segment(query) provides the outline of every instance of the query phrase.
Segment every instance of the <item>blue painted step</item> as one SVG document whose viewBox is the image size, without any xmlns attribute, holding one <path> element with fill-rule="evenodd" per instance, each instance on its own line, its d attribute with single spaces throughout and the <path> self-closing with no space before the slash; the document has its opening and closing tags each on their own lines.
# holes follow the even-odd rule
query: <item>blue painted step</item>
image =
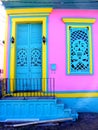
<svg viewBox="0 0 98 130">
<path fill-rule="evenodd" d="M 71 109 L 66 109 L 64 108 L 64 104 L 57 104 L 57 99 L 31 99 L 29 100 L 0 100 L 0 121 L 3 122 L 1 121 L 12 120 L 19 120 L 17 119 L 24 120 L 31 120 L 35 119 L 42 120 L 47 120 L 63 118 L 72 118 L 72 120 L 75 120 L 77 117 L 77 113 L 73 114 L 72 115 Z"/>
</svg>

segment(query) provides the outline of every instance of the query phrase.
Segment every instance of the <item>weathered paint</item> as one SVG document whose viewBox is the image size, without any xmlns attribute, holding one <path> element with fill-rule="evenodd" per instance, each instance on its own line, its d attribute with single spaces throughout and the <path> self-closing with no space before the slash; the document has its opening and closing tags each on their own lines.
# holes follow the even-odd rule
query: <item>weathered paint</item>
<svg viewBox="0 0 98 130">
<path fill-rule="evenodd" d="M 48 40 L 49 46 L 48 45 L 49 51 L 48 57 L 49 73 L 49 77 L 54 77 L 55 79 L 55 90 L 58 92 L 65 92 L 64 94 L 68 93 L 66 92 L 80 92 L 80 94 L 86 91 L 97 91 L 98 89 L 98 62 L 97 58 L 98 54 L 98 43 L 97 45 L 98 37 L 97 38 L 98 30 L 98 21 L 97 23 L 98 15 L 98 10 L 62 10 L 56 9 L 50 14 L 49 19 L 49 25 L 48 27 L 49 31 L 48 36 L 49 36 Z M 92 33 L 93 57 L 93 63 L 94 71 L 93 75 L 67 75 L 66 70 L 67 66 L 66 55 L 67 55 L 66 48 L 66 43 L 67 45 L 66 38 L 66 25 L 63 21 L 62 23 L 62 18 L 92 18 L 96 19 L 96 21 L 93 25 L 92 23 Z M 56 64 L 56 68 L 58 68 L 54 71 L 51 70 L 51 64 Z M 75 95 L 74 93 L 74 95 L 73 98 Z M 70 94 L 71 97 L 71 93 Z"/>
</svg>

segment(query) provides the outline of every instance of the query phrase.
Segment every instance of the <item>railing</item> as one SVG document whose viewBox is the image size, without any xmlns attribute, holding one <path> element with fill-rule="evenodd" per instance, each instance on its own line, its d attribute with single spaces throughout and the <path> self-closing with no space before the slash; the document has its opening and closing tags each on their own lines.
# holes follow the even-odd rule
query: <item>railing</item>
<svg viewBox="0 0 98 130">
<path fill-rule="evenodd" d="M 51 97 L 55 97 L 55 79 L 53 78 L 42 78 L 44 79 L 40 78 L 26 79 L 20 78 L 22 79 L 18 78 L 20 79 L 11 79 L 5 78 L 7 79 L 0 79 L 0 97 L 10 96 L 19 97 L 48 97 L 46 96 Z"/>
</svg>

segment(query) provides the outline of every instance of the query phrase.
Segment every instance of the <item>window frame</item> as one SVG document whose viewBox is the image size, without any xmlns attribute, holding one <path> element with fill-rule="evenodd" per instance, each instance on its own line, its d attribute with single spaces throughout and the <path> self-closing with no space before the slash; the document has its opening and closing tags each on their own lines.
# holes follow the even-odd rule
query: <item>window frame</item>
<svg viewBox="0 0 98 130">
<path fill-rule="evenodd" d="M 66 66 L 67 70 L 67 74 L 70 75 L 85 75 L 89 74 L 87 75 L 93 74 L 93 58 L 92 53 L 93 55 L 92 42 L 92 23 L 93 23 L 97 20 L 95 19 L 85 19 L 79 18 L 81 19 L 77 18 L 64 18 L 62 19 L 65 24 L 66 22 L 66 41 L 67 45 L 66 43 L 67 47 L 66 46 L 67 50 L 66 48 L 67 55 L 66 59 L 67 63 L 67 68 Z M 89 52 L 89 72 L 85 72 L 87 73 L 84 72 L 80 73 L 78 71 L 74 73 L 75 72 L 71 72 L 71 68 L 70 64 L 71 66 L 70 55 L 71 57 L 70 50 L 70 30 L 69 28 L 71 27 L 80 28 L 84 28 L 88 27 L 89 31 L 88 32 L 88 40 L 89 48 L 88 46 Z"/>
</svg>

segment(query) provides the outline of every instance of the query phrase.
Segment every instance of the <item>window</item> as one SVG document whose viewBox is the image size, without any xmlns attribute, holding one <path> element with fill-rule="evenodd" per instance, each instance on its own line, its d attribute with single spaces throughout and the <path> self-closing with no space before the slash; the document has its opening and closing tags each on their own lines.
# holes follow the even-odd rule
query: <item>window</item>
<svg viewBox="0 0 98 130">
<path fill-rule="evenodd" d="M 68 23 L 68 20 L 66 25 L 67 31 L 67 40 L 66 38 L 67 46 L 67 73 L 70 74 L 91 74 L 93 73 L 92 56 L 92 41 L 91 28 L 92 24 L 87 22 L 86 20 L 88 19 L 84 19 L 84 22 L 83 19 L 82 18 L 79 22 L 78 20 L 80 19 L 74 19 L 72 23 L 72 18 L 70 23 L 70 18 Z M 67 20 L 63 19 L 64 22 Z M 82 20 L 83 22 L 82 24 Z"/>
<path fill-rule="evenodd" d="M 68 59 L 68 62 L 70 62 L 70 73 L 73 74 L 80 74 L 84 73 L 82 74 L 86 73 L 84 74 L 88 73 L 89 75 L 90 71 L 90 51 L 89 47 L 90 49 L 89 40 L 89 27 L 87 26 L 81 27 L 83 26 L 68 26 L 68 29 L 67 27 L 69 34 L 69 42 L 66 44 L 69 44 L 68 47 L 69 45 L 69 49 L 67 51 L 69 50 L 68 57 L 70 57 L 70 59 Z"/>
</svg>

